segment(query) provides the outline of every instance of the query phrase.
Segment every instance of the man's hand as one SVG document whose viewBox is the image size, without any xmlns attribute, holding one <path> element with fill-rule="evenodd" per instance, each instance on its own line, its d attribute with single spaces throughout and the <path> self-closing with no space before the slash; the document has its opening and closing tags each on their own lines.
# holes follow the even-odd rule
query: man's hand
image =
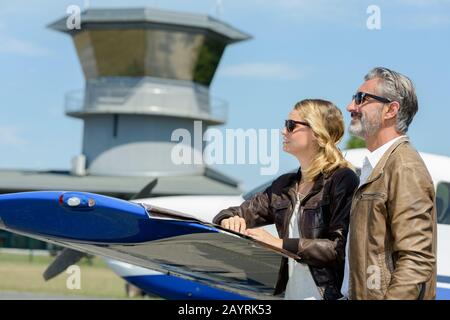
<svg viewBox="0 0 450 320">
<path fill-rule="evenodd" d="M 247 229 L 245 234 L 251 237 L 256 240 L 263 242 L 275 247 L 282 248 L 283 246 L 283 240 L 274 236 L 265 230 L 261 228 L 257 228 L 255 229 Z"/>
<path fill-rule="evenodd" d="M 223 219 L 221 222 L 221 226 L 226 229 L 227 229 L 243 234 L 245 234 L 246 228 L 246 224 L 245 219 L 242 218 L 238 216 L 237 216 L 232 217 L 227 219 Z"/>
</svg>

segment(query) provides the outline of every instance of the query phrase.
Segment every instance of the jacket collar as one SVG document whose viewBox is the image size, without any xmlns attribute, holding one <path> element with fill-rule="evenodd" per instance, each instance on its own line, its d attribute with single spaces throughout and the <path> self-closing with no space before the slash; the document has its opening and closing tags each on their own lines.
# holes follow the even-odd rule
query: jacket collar
<svg viewBox="0 0 450 320">
<path fill-rule="evenodd" d="M 288 193 L 289 191 L 294 189 L 294 186 L 296 186 L 297 182 L 301 180 L 302 175 L 301 171 L 301 167 L 299 167 L 296 173 L 291 175 L 287 184 L 282 188 L 283 192 Z"/>
<path fill-rule="evenodd" d="M 373 170 L 372 173 L 367 180 L 361 187 L 374 181 L 378 179 L 382 174 L 384 170 L 384 168 L 391 154 L 401 145 L 405 143 L 409 143 L 409 138 L 406 136 L 397 140 L 384 154 L 378 163 Z"/>
<path fill-rule="evenodd" d="M 304 201 L 305 201 L 313 195 L 319 192 L 323 189 L 325 179 L 330 175 L 325 176 L 324 174 L 320 174 L 314 181 L 312 188 L 304 199 Z M 284 191 L 289 194 L 291 192 L 293 197 L 295 198 L 296 188 L 298 181 L 300 181 L 302 176 L 301 169 L 301 167 L 300 167 L 295 175 L 292 175 L 292 179 L 288 185 L 283 188 Z"/>
</svg>

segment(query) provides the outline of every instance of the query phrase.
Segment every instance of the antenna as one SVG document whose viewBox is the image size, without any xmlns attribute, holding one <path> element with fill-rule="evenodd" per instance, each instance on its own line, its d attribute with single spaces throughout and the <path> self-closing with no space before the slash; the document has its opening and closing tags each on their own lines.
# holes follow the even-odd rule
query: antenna
<svg viewBox="0 0 450 320">
<path fill-rule="evenodd" d="M 215 11 L 217 18 L 221 18 L 221 17 L 223 14 L 223 1 L 221 0 L 216 0 Z"/>
<path fill-rule="evenodd" d="M 90 7 L 90 0 L 84 0 L 84 8 L 87 9 Z"/>
</svg>

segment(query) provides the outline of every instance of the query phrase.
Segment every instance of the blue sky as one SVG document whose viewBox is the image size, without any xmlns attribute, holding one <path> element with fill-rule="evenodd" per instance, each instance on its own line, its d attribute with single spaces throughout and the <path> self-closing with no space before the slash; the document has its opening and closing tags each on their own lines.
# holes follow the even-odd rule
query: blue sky
<svg viewBox="0 0 450 320">
<path fill-rule="evenodd" d="M 416 148 L 421 151 L 450 156 L 449 138 L 450 100 L 450 0 L 397 0 L 385 1 L 343 0 L 317 0 L 313 1 L 291 0 L 224 0 L 220 18 L 253 36 L 252 40 L 228 46 L 210 89 L 213 95 L 228 101 L 229 105 L 227 128 L 281 128 L 283 122 L 295 102 L 305 98 L 324 98 L 332 101 L 343 110 L 347 125 L 350 119 L 345 107 L 367 71 L 375 66 L 385 66 L 408 75 L 415 83 L 419 100 L 419 112 L 410 128 L 409 134 Z M 84 0 L 22 0 L 10 1 L 2 0 L 0 6 L 0 168 L 41 169 L 69 169 L 71 158 L 81 152 L 82 122 L 64 115 L 64 94 L 71 90 L 84 88 L 84 79 L 71 39 L 66 35 L 47 29 L 45 25 L 65 15 L 66 9 L 71 3 L 83 7 L 88 3 Z M 127 0 L 90 0 L 90 7 L 152 7 L 216 15 L 216 0 Z M 261 175 L 257 165 L 220 165 L 217 169 L 240 180 L 245 190 L 269 179 Z M 369 30 L 365 24 L 369 16 L 366 12 L 369 5 L 378 5 L 381 11 L 381 30 Z M 280 151 L 280 174 L 297 166 L 296 160 Z"/>
</svg>

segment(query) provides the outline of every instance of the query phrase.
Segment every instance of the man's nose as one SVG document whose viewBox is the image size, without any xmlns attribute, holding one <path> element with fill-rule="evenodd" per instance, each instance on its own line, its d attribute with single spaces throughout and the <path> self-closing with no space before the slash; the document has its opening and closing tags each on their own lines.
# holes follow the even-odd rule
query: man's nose
<svg viewBox="0 0 450 320">
<path fill-rule="evenodd" d="M 348 104 L 346 109 L 347 109 L 348 112 L 353 112 L 357 111 L 357 107 L 353 98 L 352 101 Z"/>
</svg>

